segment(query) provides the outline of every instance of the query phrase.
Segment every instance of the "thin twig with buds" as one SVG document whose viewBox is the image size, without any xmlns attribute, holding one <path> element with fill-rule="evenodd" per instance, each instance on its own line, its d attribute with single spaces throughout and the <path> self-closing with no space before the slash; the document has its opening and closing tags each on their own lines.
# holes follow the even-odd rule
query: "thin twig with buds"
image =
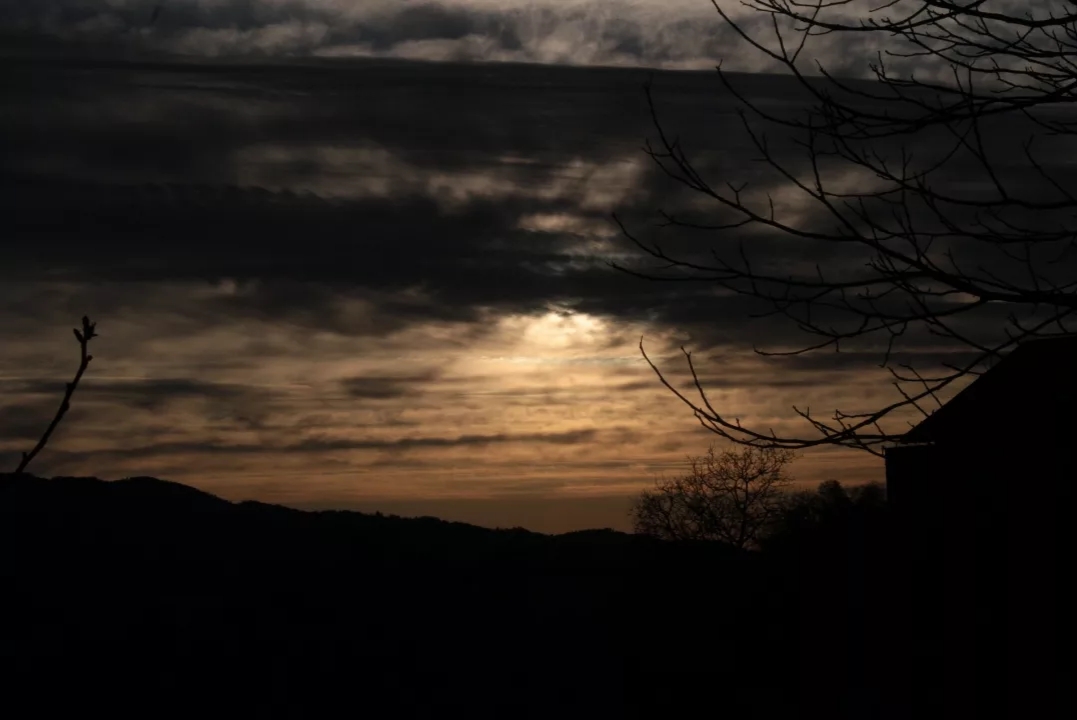
<svg viewBox="0 0 1077 720">
<path fill-rule="evenodd" d="M 85 315 L 82 319 L 82 330 L 73 329 L 74 335 L 80 344 L 81 358 L 78 369 L 72 381 L 67 383 L 64 397 L 57 413 L 36 445 L 29 453 L 23 452 L 21 460 L 15 472 L 19 474 L 25 472 L 27 466 L 43 449 L 61 420 L 69 408 L 71 398 L 89 363 L 94 357 L 88 353 L 88 344 L 91 339 L 98 336 L 95 329 L 96 324 L 90 321 Z"/>
</svg>

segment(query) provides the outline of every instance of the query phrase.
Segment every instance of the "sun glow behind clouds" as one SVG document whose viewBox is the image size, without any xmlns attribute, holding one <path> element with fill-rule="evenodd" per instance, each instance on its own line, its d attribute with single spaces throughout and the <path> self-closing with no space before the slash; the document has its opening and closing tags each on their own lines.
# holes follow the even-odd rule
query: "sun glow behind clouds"
<svg viewBox="0 0 1077 720">
<path fill-rule="evenodd" d="M 616 346 L 616 339 L 620 333 L 610 322 L 595 315 L 557 308 L 540 315 L 515 315 L 502 318 L 498 323 L 496 335 L 504 340 L 503 352 L 495 355 L 483 353 L 474 358 L 478 363 L 488 366 L 501 366 L 500 372 L 508 371 L 507 366 L 554 365 L 582 365 L 639 363 L 639 356 L 625 354 L 624 348 Z M 518 372 L 530 372 L 521 367 Z"/>
<path fill-rule="evenodd" d="M 605 322 L 595 316 L 571 311 L 551 311 L 533 320 L 525 329 L 523 342 L 541 347 L 560 349 L 594 345 L 596 340 L 600 341 L 606 330 Z"/>
<path fill-rule="evenodd" d="M 335 84 L 316 100 L 269 101 L 270 91 L 235 100 L 206 89 L 181 94 L 202 99 L 179 106 L 172 93 L 154 90 L 155 110 L 139 116 L 151 139 L 179 132 L 164 120 L 181 106 L 178 117 L 218 117 L 205 108 L 224 107 L 235 138 L 225 162 L 182 162 L 171 181 L 218 182 L 217 167 L 230 182 L 296 192 L 314 190 L 335 202 L 296 201 L 297 223 L 258 250 L 205 243 L 207 260 L 165 272 L 176 280 L 59 288 L 40 284 L 5 288 L 4 326 L 20 341 L 0 349 L 0 372 L 9 377 L 0 408 L 37 434 L 55 412 L 55 384 L 69 375 L 70 317 L 86 310 L 106 328 L 98 357 L 60 434 L 38 467 L 53 474 L 152 475 L 188 482 L 233 498 L 344 507 L 357 498 L 429 499 L 624 494 L 649 485 L 655 472 L 674 470 L 715 440 L 657 380 L 638 352 L 643 335 L 649 355 L 683 388 L 687 379 L 680 343 L 695 351 L 721 411 L 778 431 L 804 432 L 789 407 L 808 403 L 854 408 L 872 399 L 858 377 L 812 371 L 780 371 L 739 348 L 741 325 L 727 324 L 716 296 L 714 317 L 702 319 L 689 306 L 680 329 L 661 292 L 653 296 L 658 310 L 646 312 L 654 285 L 640 282 L 623 291 L 592 270 L 603 260 L 635 257 L 608 215 L 658 202 L 634 130 L 613 124 L 610 112 L 582 104 L 574 84 L 535 107 L 557 109 L 510 123 L 496 120 L 449 151 L 423 139 L 419 121 L 390 136 L 358 106 L 336 107 Z M 275 215 L 255 208 L 238 216 L 268 236 L 276 235 Z M 74 157 L 84 172 L 128 173 L 128 167 Z M 14 457 L 35 437 L 3 437 L 0 450 Z M 826 478 L 815 470 L 805 462 L 795 470 L 804 481 Z M 72 135 L 91 118 L 87 111 L 72 119 Z M 554 149 L 529 137 L 565 139 Z M 298 127 L 310 138 L 299 143 L 291 132 Z M 379 261 L 357 262 L 353 249 Z M 416 96 L 438 96 L 417 84 Z M 502 88 L 495 102 L 512 105 Z M 308 129 L 325 119 L 323 135 Z"/>
<path fill-rule="evenodd" d="M 190 286 L 146 287 L 141 305 L 110 313 L 109 344 L 101 350 L 110 372 L 88 378 L 63 437 L 40 467 L 55 475 L 91 471 L 110 478 L 142 473 L 188 482 L 233 499 L 340 506 L 381 498 L 475 498 L 623 494 L 648 485 L 657 472 L 672 472 L 714 440 L 660 384 L 637 353 L 641 334 L 664 369 L 683 380 L 675 338 L 661 329 L 557 306 L 538 313 L 491 316 L 480 333 L 468 325 L 431 323 L 408 326 L 385 337 L 329 333 L 295 325 L 222 318 L 214 327 L 194 327 L 186 319 L 204 314 L 210 299 Z M 722 373 L 714 398 L 736 416 L 779 426 L 791 402 L 803 400 L 804 388 L 762 388 L 757 358 L 726 353 L 707 368 Z M 19 352 L 38 351 L 41 380 L 63 374 L 68 369 L 54 351 L 59 332 L 29 328 Z M 44 417 L 55 410 L 53 395 L 19 395 L 20 384 L 16 377 L 7 386 L 12 400 L 40 406 Z M 9 351 L 3 355 L 4 376 L 35 365 Z M 829 470 L 798 463 L 798 476 L 809 481 Z M 13 440 L 0 450 L 16 450 L 25 443 Z"/>
</svg>

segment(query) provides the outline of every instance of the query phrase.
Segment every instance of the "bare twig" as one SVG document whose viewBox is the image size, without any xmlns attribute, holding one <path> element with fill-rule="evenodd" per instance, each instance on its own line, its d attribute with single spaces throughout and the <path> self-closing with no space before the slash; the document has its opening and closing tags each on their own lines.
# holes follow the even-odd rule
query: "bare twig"
<svg viewBox="0 0 1077 720">
<path fill-rule="evenodd" d="M 88 354 L 88 344 L 91 339 L 98 336 L 95 329 L 96 324 L 90 321 L 85 315 L 82 319 L 82 330 L 75 328 L 73 332 L 80 345 L 81 360 L 78 369 L 72 381 L 67 383 L 65 393 L 60 406 L 55 416 L 34 448 L 29 453 L 23 452 L 21 460 L 15 472 L 19 474 L 25 472 L 27 466 L 43 449 L 54 431 L 70 407 L 70 401 L 75 390 L 93 356 Z"/>
<path fill-rule="evenodd" d="M 657 481 L 654 489 L 645 491 L 636 499 L 631 511 L 635 532 L 669 540 L 701 540 L 722 542 L 741 550 L 756 548 L 779 516 L 792 480 L 784 468 L 796 457 L 793 451 L 744 447 L 725 450 L 719 454 L 712 446 L 704 456 L 689 458 L 691 469 L 686 475 Z"/>
<path fill-rule="evenodd" d="M 656 241 L 639 239 L 614 217 L 626 237 L 659 265 L 652 270 L 610 263 L 626 273 L 653 280 L 707 283 L 770 307 L 759 316 L 785 318 L 808 337 L 798 348 L 755 351 L 764 356 L 798 355 L 823 350 L 839 352 L 853 344 L 875 349 L 896 390 L 895 400 L 858 413 L 837 409 L 826 420 L 806 409 L 793 408 L 817 437 L 783 436 L 727 416 L 711 405 L 687 350 L 683 350 L 697 400 L 672 386 L 640 347 L 656 376 L 714 433 L 743 445 L 789 449 L 836 445 L 880 453 L 908 428 L 890 420 L 929 413 L 924 403 L 942 404 L 942 393 L 974 377 L 1025 340 L 1077 333 L 1077 269 L 1072 252 L 1077 246 L 1077 192 L 1065 175 L 1054 174 L 1040 161 L 1054 151 L 1066 157 L 1077 132 L 1077 34 L 1077 14 L 1016 8 L 1009 12 L 987 11 L 981 2 L 889 0 L 862 19 L 852 19 L 852 0 L 744 0 L 742 4 L 768 16 L 777 44 L 762 41 L 715 3 L 718 14 L 745 42 L 778 64 L 806 91 L 812 105 L 807 113 L 778 112 L 738 89 L 731 76 L 718 67 L 720 82 L 743 107 L 740 117 L 746 139 L 783 185 L 817 212 L 783 216 L 770 193 L 760 193 L 734 178 L 711 183 L 660 120 L 649 82 L 644 88 L 658 140 L 645 149 L 661 171 L 688 190 L 714 202 L 718 217 L 711 221 L 661 211 L 661 230 L 707 235 L 714 243 L 709 253 L 675 254 Z M 869 67 L 875 83 L 843 81 L 817 66 L 822 77 L 805 76 L 802 59 L 808 39 L 835 33 L 877 37 L 886 48 Z M 863 262 L 836 269 L 775 267 L 774 249 L 752 253 L 752 234 L 783 237 L 797 256 L 841 254 Z M 965 352 L 961 362 L 941 363 L 945 370 L 918 370 L 900 357 L 902 343 L 923 341 L 924 336 Z M 894 58 L 912 58 L 949 72 L 946 82 L 896 75 L 885 63 Z M 783 130 L 808 161 L 801 170 L 779 153 L 767 125 Z M 829 180 L 827 170 L 842 165 L 860 179 L 852 191 Z M 976 195 L 951 189 L 954 177 L 979 189 Z M 977 328 L 995 330 L 995 337 L 977 336 L 969 327 L 979 321 Z M 1023 143 L 1012 128 L 1022 128 L 1033 136 Z M 1027 165 L 1014 171 L 1015 148 Z M 1014 121 L 1001 137 L 997 120 Z M 927 145 L 924 132 L 945 144 Z"/>
</svg>

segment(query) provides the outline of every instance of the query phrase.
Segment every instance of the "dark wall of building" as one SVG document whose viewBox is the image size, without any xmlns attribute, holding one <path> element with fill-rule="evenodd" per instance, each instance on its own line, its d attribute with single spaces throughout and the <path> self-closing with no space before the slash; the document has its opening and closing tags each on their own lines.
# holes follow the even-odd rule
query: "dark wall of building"
<svg viewBox="0 0 1077 720">
<path fill-rule="evenodd" d="M 902 547 L 922 591 L 906 610 L 919 619 L 944 646 L 954 679 L 973 672 L 980 682 L 992 677 L 1016 679 L 1040 672 L 1072 653 L 1075 559 L 1075 527 L 1077 515 L 1073 489 L 1077 477 L 1074 447 L 1053 446 L 1053 452 L 1037 450 L 1036 445 L 986 441 L 946 447 L 927 445 L 897 447 L 887 451 L 887 493 Z"/>
<path fill-rule="evenodd" d="M 970 534 L 978 535 L 978 545 L 1005 540 L 1008 547 L 1019 547 L 1031 552 L 1035 548 L 1065 540 L 1077 518 L 1073 489 L 1077 476 L 1077 452 L 1071 447 L 1041 451 L 1033 445 L 1020 446 L 1013 442 L 985 442 L 946 446 L 934 445 L 898 446 L 886 452 L 887 494 L 896 520 L 908 532 L 939 539 Z"/>
</svg>

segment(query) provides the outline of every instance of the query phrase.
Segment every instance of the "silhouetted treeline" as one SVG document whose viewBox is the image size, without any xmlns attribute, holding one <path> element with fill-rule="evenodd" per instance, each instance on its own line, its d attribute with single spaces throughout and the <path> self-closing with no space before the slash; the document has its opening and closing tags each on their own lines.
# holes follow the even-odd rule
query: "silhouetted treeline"
<svg viewBox="0 0 1077 720">
<path fill-rule="evenodd" d="M 3 651 L 8 697 L 31 698 L 41 715 L 58 708 L 191 708 L 308 715 L 331 708 L 378 717 L 441 717 L 448 713 L 493 717 L 790 717 L 790 713 L 825 712 L 827 717 L 928 717 L 941 678 L 938 652 L 900 612 L 913 595 L 891 545 L 885 501 L 873 490 L 847 491 L 833 484 L 799 496 L 798 509 L 759 552 L 741 552 L 716 543 L 673 543 L 608 530 L 547 536 L 521 530 L 491 530 L 428 518 L 412 519 L 347 512 L 305 512 L 257 503 L 231 503 L 182 485 L 143 477 L 121 481 L 0 475 L 0 582 L 4 623 Z"/>
</svg>

